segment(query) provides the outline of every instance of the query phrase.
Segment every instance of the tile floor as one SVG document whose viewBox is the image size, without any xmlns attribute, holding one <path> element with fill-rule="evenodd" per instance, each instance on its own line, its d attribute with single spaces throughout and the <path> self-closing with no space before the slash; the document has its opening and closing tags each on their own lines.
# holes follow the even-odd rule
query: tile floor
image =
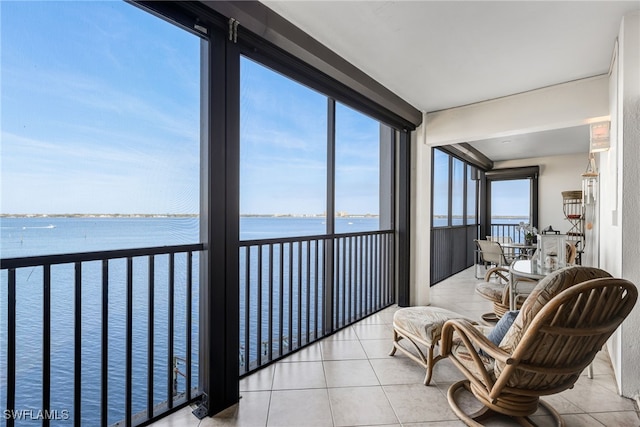
<svg viewBox="0 0 640 427">
<path fill-rule="evenodd" d="M 387 356 L 391 348 L 392 318 L 396 306 L 384 310 L 242 380 L 240 384 L 241 398 L 239 404 L 211 418 L 198 420 L 187 407 L 155 423 L 154 427 L 259 426 L 414 426 L 450 427 L 464 425 L 449 408 L 446 396 L 448 386 L 462 377 L 447 359 L 436 364 L 431 385 L 426 387 L 422 383 L 425 371 L 404 355 Z M 618 426 L 639 427 L 640 422 L 634 401 L 618 396 L 607 353 L 602 350 L 594 362 L 594 379 L 583 375 L 573 389 L 547 398 L 563 416 L 568 426 Z M 491 304 L 474 293 L 475 277 L 471 268 L 432 287 L 432 304 L 477 318 L 491 309 Z M 516 424 L 508 418 L 495 418 L 487 422 L 488 426 L 510 426 Z M 541 411 L 531 418 L 541 426 L 552 425 L 550 418 Z"/>
</svg>

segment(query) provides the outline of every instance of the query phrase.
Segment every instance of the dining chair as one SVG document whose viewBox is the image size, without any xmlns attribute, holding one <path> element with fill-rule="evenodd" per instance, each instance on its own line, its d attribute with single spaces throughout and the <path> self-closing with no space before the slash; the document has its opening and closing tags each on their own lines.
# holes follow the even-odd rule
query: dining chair
<svg viewBox="0 0 640 427">
<path fill-rule="evenodd" d="M 474 239 L 474 243 L 475 242 L 479 251 L 480 257 L 481 262 L 487 267 L 489 265 L 500 267 L 509 265 L 502 248 L 499 242 L 495 241 L 486 240 Z"/>
</svg>

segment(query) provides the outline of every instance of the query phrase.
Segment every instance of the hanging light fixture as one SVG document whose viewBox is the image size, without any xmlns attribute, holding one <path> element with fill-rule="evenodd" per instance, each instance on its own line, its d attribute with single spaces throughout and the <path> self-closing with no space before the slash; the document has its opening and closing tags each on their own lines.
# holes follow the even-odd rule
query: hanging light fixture
<svg viewBox="0 0 640 427">
<path fill-rule="evenodd" d="M 605 151 L 609 150 L 610 146 L 610 121 L 605 121 L 607 122 L 594 123 L 590 125 L 590 153 Z"/>
<path fill-rule="evenodd" d="M 582 185 L 583 205 L 590 205 L 595 203 L 597 198 L 597 181 L 599 176 L 595 162 L 595 157 L 593 153 L 589 153 L 589 162 L 587 167 L 585 171 L 582 175 Z"/>
</svg>

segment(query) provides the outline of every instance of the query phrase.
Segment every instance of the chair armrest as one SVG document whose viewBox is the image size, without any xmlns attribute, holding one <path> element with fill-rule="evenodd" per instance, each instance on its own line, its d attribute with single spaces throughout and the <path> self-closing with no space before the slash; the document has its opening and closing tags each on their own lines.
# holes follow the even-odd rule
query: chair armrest
<svg viewBox="0 0 640 427">
<path fill-rule="evenodd" d="M 443 326 L 441 338 L 441 351 L 443 356 L 448 356 L 451 352 L 453 341 L 453 331 L 457 332 L 470 352 L 476 353 L 479 362 L 479 356 L 476 351 L 474 345 L 478 347 L 488 355 L 494 359 L 499 360 L 507 364 L 511 364 L 511 355 L 503 350 L 493 343 L 481 332 L 477 329 L 469 322 L 463 319 L 450 319 Z"/>
<path fill-rule="evenodd" d="M 509 269 L 504 267 L 494 267 L 487 271 L 484 277 L 484 279 L 486 282 L 490 281 L 492 275 L 494 275 L 505 281 L 507 284 L 509 281 Z"/>
</svg>

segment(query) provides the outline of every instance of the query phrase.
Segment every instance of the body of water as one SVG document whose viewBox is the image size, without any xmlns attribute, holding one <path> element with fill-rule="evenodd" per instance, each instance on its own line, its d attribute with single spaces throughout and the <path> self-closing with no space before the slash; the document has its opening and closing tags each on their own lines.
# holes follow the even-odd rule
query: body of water
<svg viewBox="0 0 640 427">
<path fill-rule="evenodd" d="M 199 243 L 199 219 L 195 217 L 124 217 L 120 218 L 104 217 L 22 217 L 0 219 L 0 250 L 3 258 Z M 42 379 L 43 269 L 37 267 L 17 270 L 16 389 L 16 410 L 41 410 Z M 51 409 L 73 413 L 74 307 L 74 265 L 52 266 L 51 299 Z M 101 262 L 83 263 L 82 274 L 82 425 L 99 425 L 100 398 L 102 305 Z M 126 313 L 126 260 L 109 261 L 109 384 L 109 424 L 124 419 Z M 147 384 L 148 285 L 148 257 L 133 259 L 133 413 L 143 412 L 146 407 Z M 157 256 L 155 261 L 154 324 L 154 403 L 159 404 L 167 399 L 168 291 L 168 256 Z M 240 221 L 241 240 L 325 234 L 326 224 L 325 218 L 271 217 L 243 217 Z M 186 352 L 186 255 L 176 255 L 174 355 L 184 357 Z M 194 256 L 192 306 L 193 373 L 192 384 L 197 386 L 198 336 L 198 278 L 199 256 Z M 337 218 L 336 233 L 376 230 L 379 218 Z M 2 271 L 0 278 L 0 342 L 7 343 L 7 271 Z M 0 351 L 0 414 L 6 406 L 6 345 Z M 73 425 L 70 419 L 55 421 L 51 425 Z M 40 421 L 21 421 L 15 425 L 39 425 Z M 184 391 L 186 382 L 179 377 L 178 391 Z M 255 311 L 254 300 L 250 311 Z"/>
</svg>

